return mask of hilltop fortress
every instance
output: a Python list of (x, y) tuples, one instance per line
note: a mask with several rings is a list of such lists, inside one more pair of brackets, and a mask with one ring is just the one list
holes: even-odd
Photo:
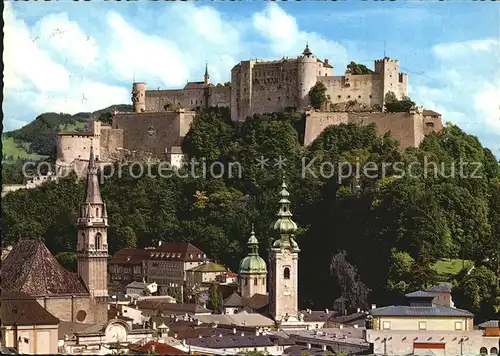
[[(306, 114), (305, 145), (309, 145), (326, 127), (343, 123), (356, 123), (361, 125), (376, 124), (379, 135), (390, 131), (401, 144), (402, 148), (419, 145), (426, 134), (443, 129), (440, 113), (415, 107), (407, 113), (384, 113), (383, 109), (387, 92), (393, 92), (398, 99), (407, 95), (408, 75), (400, 72), (399, 62), (388, 57), (374, 61), (374, 69), (368, 74), (353, 74), (348, 68), (342, 76), (334, 76), (334, 69), (327, 59), (319, 60), (307, 45), (302, 54), (295, 58), (284, 58), (272, 61), (252, 60), (243, 61), (232, 67), (230, 83), (213, 85), (206, 66), (203, 81), (187, 83), (183, 89), (165, 90), (148, 90), (145, 82), (137, 82), (132, 84), (132, 95), (133, 113), (113, 112), (112, 125), (107, 125), (97, 121), (90, 121), (88, 133), (67, 132), (58, 134), (58, 148), (57, 163), (59, 167), (68, 167), (83, 171), (89, 153), (90, 139), (94, 141), (94, 150), (100, 162), (111, 162), (135, 155), (145, 155), (151, 159), (167, 159), (176, 166), (182, 161), (181, 144), (199, 108), (229, 107), (233, 121), (242, 122), (253, 115), (281, 111), (288, 107), (294, 107)], [(312, 110), (309, 104), (308, 92), (318, 82), (324, 83), (328, 100), (321, 110)]]

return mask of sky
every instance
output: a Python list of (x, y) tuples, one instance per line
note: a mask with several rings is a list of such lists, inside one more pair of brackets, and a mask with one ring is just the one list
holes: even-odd
[(149, 89), (182, 88), (187, 81), (201, 81), (207, 62), (212, 83), (230, 81), (230, 69), (240, 61), (253, 58), (278, 59), (284, 56), (294, 57), (300, 54), (307, 43), (315, 55), (322, 59), (327, 58), (334, 66), (335, 75), (343, 75), (348, 62), (354, 61), (373, 68), (373, 61), (386, 56), (399, 60), (402, 72), (409, 73), (409, 96), (421, 106), (440, 112), (444, 121), (450, 121), (475, 136), (500, 159), (500, 4), (493, 2), (474, 2), (468, 1), (442, 2), (400, 1), (394, 2), (365, 1), (321, 2), (312, 1), (290, 2), (240, 1), (232, 2), (125, 2), (107, 1), (77, 2), (61, 0), (57, 2), (5, 2), (4, 18), (4, 131), (21, 128), (44, 112), (78, 113), (98, 110), (114, 104), (131, 103), (131, 85), (134, 80), (146, 82)]

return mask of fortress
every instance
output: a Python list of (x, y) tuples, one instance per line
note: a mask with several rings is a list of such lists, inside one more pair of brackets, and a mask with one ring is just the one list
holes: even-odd
[[(353, 123), (364, 125), (375, 123), (380, 135), (389, 131), (401, 144), (401, 148), (419, 145), (426, 134), (443, 129), (440, 113), (416, 107), (407, 113), (384, 113), (383, 109), (387, 92), (393, 92), (398, 99), (407, 95), (408, 75), (400, 72), (398, 61), (387, 57), (374, 61), (374, 70), (367, 74), (354, 74), (348, 68), (342, 76), (335, 76), (333, 67), (327, 59), (321, 60), (314, 55), (307, 44), (302, 54), (295, 58), (284, 58), (272, 61), (252, 60), (243, 61), (232, 67), (230, 83), (211, 85), (207, 65), (205, 69), (204, 81), (188, 82), (183, 89), (165, 90), (147, 90), (146, 83), (140, 82), (133, 83), (132, 90), (133, 113), (113, 112), (112, 125), (107, 125), (97, 121), (90, 121), (88, 133), (59, 133), (57, 162), (58, 168), (69, 167), (78, 171), (84, 171), (91, 139), (95, 142), (94, 151), (100, 162), (111, 162), (135, 155), (146, 155), (151, 159), (168, 159), (172, 165), (179, 165), (182, 160), (181, 144), (196, 114), (196, 109), (214, 107), (229, 107), (233, 121), (241, 122), (255, 114), (281, 112), (289, 106), (306, 113), (305, 145), (309, 145), (326, 127), (343, 123)], [(311, 88), (318, 82), (324, 83), (328, 99), (321, 110), (311, 110), (308, 95)]]

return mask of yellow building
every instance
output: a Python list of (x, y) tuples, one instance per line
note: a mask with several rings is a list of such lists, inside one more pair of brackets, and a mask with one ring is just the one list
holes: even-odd
[(0, 316), (2, 328), (2, 346), (16, 349), (19, 353), (28, 354), (57, 354), (58, 350), (58, 336), (59, 320), (42, 307), (35, 299), (24, 293), (18, 292), (3, 292), (1, 296), (0, 309)]

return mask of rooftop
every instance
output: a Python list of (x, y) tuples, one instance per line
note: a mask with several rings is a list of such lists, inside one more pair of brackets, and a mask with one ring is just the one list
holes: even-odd
[(213, 272), (226, 272), (228, 271), (226, 267), (222, 266), (222, 265), (211, 262), (208, 262), (192, 268), (187, 271), (196, 272), (204, 272), (208, 273)]
[(0, 289), (4, 291), (14, 291), (23, 292), (33, 296), (48, 296), (68, 294), (88, 294), (88, 291), (83, 282), (77, 274), (69, 272), (60, 265), (41, 240), (33, 239), (24, 239), (19, 241), (4, 261), (1, 267), (0, 276), (1, 280)]
[(442, 283), (442, 284), (435, 286), (432, 287), (427, 289), (427, 292), (432, 292), (447, 293), (451, 293), (452, 291), (452, 284), (450, 283)]
[(247, 327), (271, 327), (275, 325), (274, 321), (260, 314), (252, 313), (248, 313), (245, 311), (235, 314), (224, 314), (202, 315), (195, 316), (194, 319), (208, 324), (213, 323), (217, 323), (220, 325), (227, 325)]
[(445, 306), (435, 305), (431, 306), (390, 306), (378, 308), (371, 310), (370, 314), (374, 316), (410, 316), (445, 317), (473, 317), (474, 315), (468, 311)]
[(285, 339), (284, 339), (271, 335), (265, 335), (246, 334), (242, 335), (224, 335), (220, 337), (195, 338), (186, 340), (186, 344), (196, 346), (214, 349), (238, 348), (262, 347), (280, 345), (288, 345), (291, 343)]
[(171, 261), (175, 260), (180, 261), (201, 262), (205, 260), (206, 256), (203, 251), (202, 251), (190, 243), (163, 243), (157, 247), (153, 249), (148, 251), (150, 255), (149, 259), (167, 260)]
[(145, 354), (151, 353), (161, 355), (178, 355), (189, 354), (166, 343), (152, 340), (143, 345), (133, 344), (128, 345), (129, 350), (140, 353)]
[(478, 325), (478, 327), (483, 329), (486, 328), (499, 328), (499, 320), (490, 320)]
[(413, 292), (405, 294), (406, 297), (411, 298), (433, 298), (436, 296), (432, 294), (425, 291), (416, 291), (414, 292)]
[(0, 298), (0, 319), (3, 325), (59, 325), (59, 319), (54, 316), (41, 306), (36, 300), (25, 293), (19, 292), (9, 292), (3, 291)]
[(111, 264), (128, 264), (133, 265), (142, 263), (143, 260), (147, 260), (150, 255), (148, 251), (138, 248), (122, 248), (114, 254), (111, 260)]

